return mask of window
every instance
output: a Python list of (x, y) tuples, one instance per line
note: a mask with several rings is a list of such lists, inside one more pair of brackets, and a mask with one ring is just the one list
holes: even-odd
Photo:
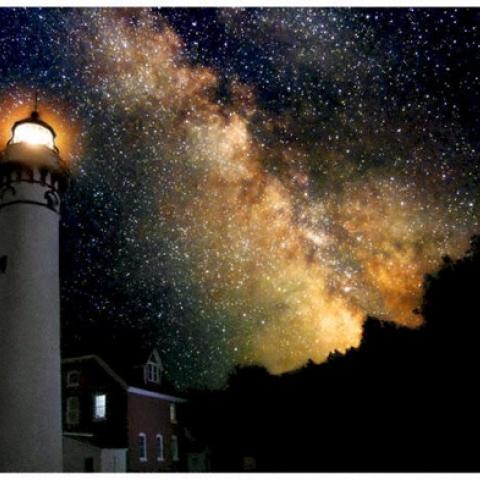
[(139, 460), (143, 462), (147, 462), (147, 442), (146, 435), (143, 433), (139, 433), (138, 438), (139, 456)]
[(67, 387), (74, 387), (79, 385), (80, 377), (80, 372), (76, 370), (72, 371), (69, 371), (67, 375)]
[(162, 461), (164, 460), (164, 450), (163, 437), (161, 434), (157, 434), (156, 437), (156, 449), (157, 461), (161, 462)]
[(80, 411), (80, 405), (79, 398), (75, 396), (67, 397), (66, 404), (66, 423), (69, 425), (76, 425), (79, 423)]
[(146, 380), (149, 382), (156, 383), (160, 383), (160, 370), (158, 365), (151, 363), (147, 363), (145, 367), (146, 369)]
[(104, 420), (106, 417), (106, 394), (96, 394), (94, 397), (94, 419), (97, 420)]
[(171, 446), (172, 460), (174, 461), (178, 461), (179, 459), (179, 453), (178, 438), (176, 435), (172, 435), (171, 440)]
[(176, 408), (176, 407), (175, 403), (170, 403), (169, 407), (170, 411), (170, 419), (171, 423), (177, 423)]

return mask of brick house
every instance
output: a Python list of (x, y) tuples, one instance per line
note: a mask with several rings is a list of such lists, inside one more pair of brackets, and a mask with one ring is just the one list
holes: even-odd
[(64, 437), (64, 471), (120, 471), (143, 472), (179, 471), (186, 470), (187, 461), (186, 454), (181, 448), (186, 444), (182, 423), (181, 406), (186, 400), (179, 397), (164, 378), (162, 363), (157, 349), (139, 354), (133, 362), (130, 355), (116, 362), (113, 367), (98, 355), (87, 355), (65, 358), (62, 363), (62, 390)]

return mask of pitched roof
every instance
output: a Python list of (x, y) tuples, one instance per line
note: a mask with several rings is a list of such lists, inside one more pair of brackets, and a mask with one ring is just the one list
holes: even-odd
[(69, 357), (62, 360), (62, 364), (76, 363), (84, 361), (94, 360), (109, 375), (124, 389), (128, 392), (137, 395), (177, 402), (181, 403), (186, 401), (185, 399), (177, 395), (175, 390), (162, 388), (162, 392), (147, 388), (142, 384), (143, 389), (131, 384), (118, 374), (116, 372), (112, 367), (99, 356), (94, 354), (89, 355), (85, 355), (73, 357)]

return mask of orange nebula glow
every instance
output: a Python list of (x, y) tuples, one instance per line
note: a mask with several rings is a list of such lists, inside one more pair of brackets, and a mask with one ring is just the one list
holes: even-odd
[[(229, 104), (219, 103), (214, 94), (219, 82), (214, 69), (192, 65), (183, 58), (181, 39), (169, 28), (154, 28), (157, 18), (143, 13), (133, 29), (118, 13), (95, 16), (97, 30), (93, 47), (102, 54), (103, 61), (92, 66), (92, 83), (100, 76), (109, 77), (104, 89), (108, 99), (114, 98), (123, 114), (142, 118), (142, 145), (152, 152), (173, 181), (167, 183), (161, 174), (155, 177), (158, 212), (144, 219), (141, 231), (150, 238), (169, 238), (180, 277), (192, 280), (201, 296), (204, 308), (195, 314), (206, 324), (222, 319), (234, 333), (227, 341), (234, 362), (263, 365), (275, 374), (294, 369), (311, 359), (317, 362), (325, 361), (329, 353), (360, 345), (363, 324), (368, 314), (415, 329), (423, 320), (412, 312), (421, 301), (423, 275), (439, 266), (442, 253), (461, 254), (468, 242), (468, 231), (456, 227), (455, 213), (436, 202), (437, 183), (418, 191), (424, 181), (421, 171), (415, 181), (378, 169), (359, 175), (355, 160), (347, 161), (344, 155), (324, 151), (306, 152), (275, 141), (269, 151), (251, 132), (256, 114), (263, 116), (266, 131), (289, 127), (287, 122), (259, 109), (250, 88), (232, 82)], [(329, 177), (320, 195), (310, 197), (308, 187), (314, 180), (301, 164), (302, 156), (325, 167)], [(288, 179), (265, 168), (271, 157), (288, 166)], [(365, 135), (365, 144), (374, 143), (373, 134)]]

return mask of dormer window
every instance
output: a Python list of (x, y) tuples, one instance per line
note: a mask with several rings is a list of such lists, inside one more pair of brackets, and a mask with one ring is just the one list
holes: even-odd
[(146, 365), (147, 369), (147, 380), (148, 382), (157, 383), (157, 385), (160, 381), (160, 374), (158, 365), (157, 365), (149, 363)]
[(147, 362), (144, 366), (144, 379), (145, 383), (151, 383), (160, 384), (161, 380), (161, 376), (163, 368), (159, 355), (156, 349), (150, 354)]

